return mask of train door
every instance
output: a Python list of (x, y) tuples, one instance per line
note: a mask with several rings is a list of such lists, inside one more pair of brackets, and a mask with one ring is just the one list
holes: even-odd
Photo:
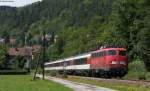
[(95, 68), (96, 66), (96, 56), (97, 54), (96, 53), (92, 53), (91, 60), (91, 69), (97, 69)]
[(104, 69), (106, 65), (105, 62), (106, 62), (105, 55), (106, 57), (106, 53), (107, 52), (103, 51), (99, 53), (99, 58), (100, 56), (99, 63), (99, 67), (100, 69)]
[(94, 58), (93, 57), (94, 61), (93, 64), (94, 62), (94, 68), (97, 69), (103, 69), (105, 66), (105, 60), (104, 55), (105, 55), (104, 51), (103, 51), (96, 53), (96, 54)]

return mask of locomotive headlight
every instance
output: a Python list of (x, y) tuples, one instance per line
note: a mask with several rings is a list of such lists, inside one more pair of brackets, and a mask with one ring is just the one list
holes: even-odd
[(112, 61), (111, 64), (117, 64), (117, 62), (116, 61)]
[(125, 65), (127, 64), (123, 61), (121, 61), (120, 64)]

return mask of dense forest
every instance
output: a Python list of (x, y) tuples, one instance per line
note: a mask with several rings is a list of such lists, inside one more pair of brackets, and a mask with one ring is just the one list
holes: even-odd
[(145, 62), (146, 66), (150, 70), (150, 28), (150, 4), (149, 0), (43, 0), (42, 2), (38, 2), (24, 7), (18, 7), (20, 8), (1, 6), (0, 9), (0, 36), (6, 39), (10, 37), (16, 38), (18, 42), (16, 46), (23, 46), (26, 38), (27, 40), (27, 45), (41, 44), (42, 31), (46, 31), (46, 33), (52, 36), (51, 42), (47, 44), (47, 48), (48, 58), (51, 60), (57, 59), (79, 54), (100, 48), (102, 46), (118, 47), (122, 47), (127, 48), (130, 62), (137, 60), (137, 59)]

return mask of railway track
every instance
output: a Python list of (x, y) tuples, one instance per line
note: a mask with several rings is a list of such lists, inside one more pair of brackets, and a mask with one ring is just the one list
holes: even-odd
[(85, 79), (94, 80), (106, 82), (117, 83), (128, 84), (132, 84), (141, 85), (145, 87), (150, 87), (150, 81), (140, 80), (133, 80), (119, 79), (113, 79), (115, 78), (109, 79), (102, 78), (90, 77), (76, 76), (69, 76), (72, 77), (77, 77)]

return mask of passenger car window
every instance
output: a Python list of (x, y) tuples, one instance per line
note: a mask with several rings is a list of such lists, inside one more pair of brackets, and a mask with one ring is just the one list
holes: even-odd
[(80, 59), (76, 59), (75, 61), (75, 65), (77, 65), (86, 64), (87, 60), (86, 58), (82, 58)]
[(108, 55), (116, 55), (116, 51), (114, 50), (109, 50), (108, 53)]
[(119, 51), (119, 55), (124, 56), (126, 56), (126, 51)]

